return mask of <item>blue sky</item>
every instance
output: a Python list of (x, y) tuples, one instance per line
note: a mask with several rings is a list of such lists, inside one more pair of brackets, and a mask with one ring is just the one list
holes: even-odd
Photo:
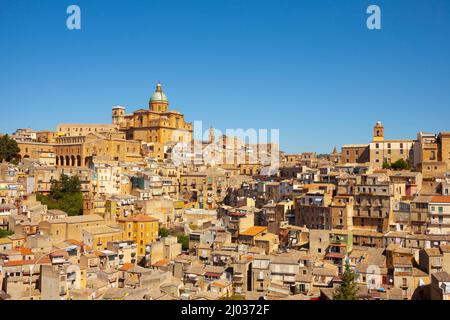
[[(373, 123), (380, 119), (384, 124), (387, 138), (414, 138), (418, 131), (450, 131), (450, 0), (372, 0), (310, 1), (292, 0), (190, 0), (126, 1), (0, 0), (0, 132), (12, 133), (16, 128), (55, 129), (58, 123), (111, 123), (111, 106), (122, 105), (129, 111), (145, 107), (157, 81), (161, 81), (174, 109), (183, 112), (189, 121), (202, 120), (207, 127), (212, 125), (222, 130), (229, 128), (279, 128), (281, 148), (289, 152), (311, 151), (327, 152), (346, 143), (364, 143), (370, 141)], [(79, 5), (82, 12), (82, 31), (69, 31), (66, 27), (66, 8), (71, 4)], [(372, 4), (380, 5), (382, 12), (382, 30), (371, 31), (366, 28), (366, 8)]]

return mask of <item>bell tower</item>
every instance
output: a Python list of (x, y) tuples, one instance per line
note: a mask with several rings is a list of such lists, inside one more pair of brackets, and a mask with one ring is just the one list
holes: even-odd
[(112, 108), (112, 123), (118, 126), (123, 122), (125, 113), (125, 108), (121, 106), (116, 106)]
[(214, 144), (216, 139), (215, 138), (215, 129), (211, 126), (209, 130), (208, 141), (209, 144)]
[(377, 121), (374, 127), (373, 132), (373, 141), (375, 142), (379, 142), (384, 141), (384, 127), (381, 122), (382, 121)]

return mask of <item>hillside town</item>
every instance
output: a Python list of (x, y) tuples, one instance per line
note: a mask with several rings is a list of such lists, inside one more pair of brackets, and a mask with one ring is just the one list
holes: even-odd
[(22, 128), (10, 135), (2, 134), (0, 143), (18, 146), (13, 155), (2, 155), (0, 166), (0, 300), (333, 300), (352, 274), (355, 300), (450, 300), (450, 132), (420, 132), (409, 140), (384, 138), (389, 129), (376, 119), (362, 136), (367, 135), (367, 143), (330, 146), (330, 154), (303, 153), (289, 154), (281, 151), (277, 142), (247, 142), (245, 138), (217, 134), (214, 128), (207, 129), (204, 140), (194, 139), (194, 125), (180, 112), (172, 109), (162, 86), (159, 82), (151, 94), (148, 105), (129, 114), (123, 106), (113, 106), (111, 124), (58, 124), (54, 130), (45, 131)]

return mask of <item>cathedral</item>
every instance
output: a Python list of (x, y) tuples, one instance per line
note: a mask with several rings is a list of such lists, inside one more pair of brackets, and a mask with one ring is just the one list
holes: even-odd
[(125, 114), (125, 108), (121, 106), (112, 107), (112, 122), (118, 129), (126, 134), (126, 138), (130, 140), (138, 140), (147, 143), (154, 151), (154, 153), (161, 156), (164, 152), (164, 145), (179, 142), (191, 142), (192, 138), (192, 123), (185, 122), (184, 115), (177, 111), (173, 110), (169, 110), (169, 101), (159, 82), (154, 92), (150, 97), (148, 109), (140, 109), (135, 111), (131, 114)]

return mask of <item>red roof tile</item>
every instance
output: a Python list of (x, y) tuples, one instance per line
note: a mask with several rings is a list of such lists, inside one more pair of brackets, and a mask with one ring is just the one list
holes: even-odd
[(126, 263), (118, 270), (121, 271), (127, 271), (131, 269), (135, 266), (133, 263)]
[(23, 255), (34, 255), (34, 254), (30, 249), (22, 247), (17, 247), (19, 248), (15, 248), (14, 250), (19, 252)]
[(450, 196), (433, 196), (431, 200), (431, 202), (438, 203), (450, 203)]

